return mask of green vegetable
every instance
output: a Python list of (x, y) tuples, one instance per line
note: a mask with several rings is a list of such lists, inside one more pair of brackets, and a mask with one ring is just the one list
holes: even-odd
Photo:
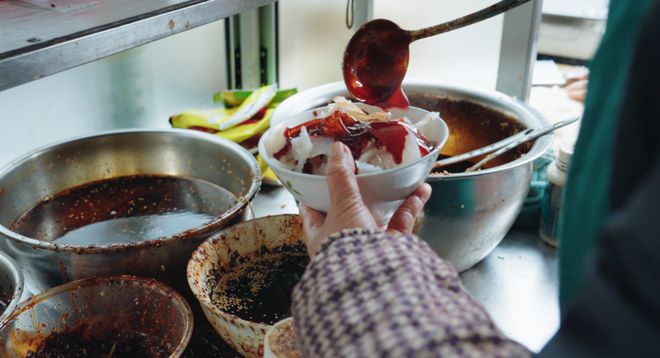
[[(229, 91), (216, 92), (213, 97), (214, 104), (220, 102), (227, 108), (231, 108), (239, 106), (245, 99), (253, 93), (253, 91), (245, 90), (233, 90)], [(274, 108), (289, 97), (297, 93), (297, 88), (292, 88), (290, 89), (282, 89), (277, 91), (274, 97), (269, 104), (269, 108)]]

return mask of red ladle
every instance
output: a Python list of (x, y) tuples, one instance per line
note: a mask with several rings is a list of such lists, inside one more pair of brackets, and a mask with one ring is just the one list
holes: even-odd
[(353, 36), (349, 42), (344, 55), (343, 64), (343, 71), (344, 81), (351, 95), (360, 101), (386, 109), (391, 108), (407, 108), (409, 104), (407, 99), (401, 88), (401, 84), (406, 73), (408, 65), (410, 43), (417, 40), (447, 32), (493, 17), (532, 0), (504, 0), (486, 8), (460, 18), (441, 24), (417, 30), (404, 30), (391, 21), (382, 19), (374, 20), (363, 25)]

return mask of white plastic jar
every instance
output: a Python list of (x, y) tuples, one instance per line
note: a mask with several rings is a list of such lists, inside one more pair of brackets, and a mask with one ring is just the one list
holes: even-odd
[(549, 166), (547, 173), (549, 182), (544, 194), (541, 206), (541, 214), (539, 228), (539, 233), (542, 240), (549, 245), (557, 247), (557, 231), (559, 224), (559, 219), (563, 201), (564, 189), (573, 152), (573, 146), (563, 145), (559, 148), (557, 159)]

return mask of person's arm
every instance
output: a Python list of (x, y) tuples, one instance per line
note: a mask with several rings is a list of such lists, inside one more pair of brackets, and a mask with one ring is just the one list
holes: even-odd
[(528, 350), (507, 338), (499, 331), (483, 308), (468, 294), (451, 264), (439, 258), (426, 243), (409, 233), (415, 219), (430, 194), (430, 188), (422, 187), (405, 202), (393, 217), (387, 232), (376, 228), (372, 217), (361, 201), (352, 171), (350, 155), (334, 148), (330, 159), (328, 180), (331, 190), (331, 205), (327, 216), (307, 208), (302, 208), (308, 244), (313, 259), (293, 293), (292, 310), (300, 348), (304, 357), (426, 357), (449, 356), (484, 357), (523, 357), (531, 355)]
[(453, 267), (434, 253), (423, 241), (412, 235), (397, 234), (389, 235), (381, 231), (364, 229), (348, 229), (331, 236), (323, 244), (321, 250), (312, 261), (301, 281), (294, 291), (292, 310), (304, 357), (427, 357), (450, 356), (483, 357), (523, 357), (531, 355), (525, 348), (507, 338), (499, 331), (483, 308), (466, 291)]

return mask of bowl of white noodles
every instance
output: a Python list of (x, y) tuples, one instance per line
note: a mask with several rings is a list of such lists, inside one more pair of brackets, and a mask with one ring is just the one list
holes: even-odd
[(344, 143), (352, 152), (356, 165), (356, 176), (363, 200), (380, 224), (385, 224), (403, 200), (409, 195), (425, 180), (449, 134), (447, 127), (439, 114), (413, 107), (384, 111), (380, 108), (351, 102), (343, 98), (335, 98), (333, 103), (294, 115), (269, 129), (262, 137), (259, 143), (259, 152), (284, 185), (298, 201), (318, 211), (327, 212), (329, 201), (329, 191), (326, 178), (327, 161), (331, 145), (337, 141)]

